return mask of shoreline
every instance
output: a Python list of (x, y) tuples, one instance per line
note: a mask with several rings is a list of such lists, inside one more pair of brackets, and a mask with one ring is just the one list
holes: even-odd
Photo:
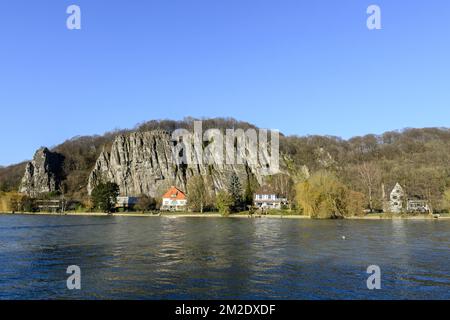
[(385, 216), (387, 217), (379, 216), (374, 216), (354, 217), (350, 217), (344, 219), (348, 220), (434, 220), (432, 221), (439, 220), (449, 220), (450, 216), (443, 216), (435, 217), (433, 215), (429, 216)]
[[(94, 217), (129, 217), (152, 218), (166, 218), (170, 219), (185, 218), (221, 218), (244, 219), (279, 219), (302, 220), (316, 220), (309, 217), (310, 216), (298, 215), (256, 215), (250, 216), (247, 214), (232, 214), (228, 216), (223, 216), (217, 213), (163, 213), (159, 214), (139, 213), (115, 213), (111, 214), (94, 212), (72, 212), (62, 213), (40, 212), (35, 213), (29, 212), (14, 213), (0, 213), (0, 215), (10, 215), (33, 216), (71, 216)], [(433, 215), (429, 216), (392, 216), (372, 215), (357, 217), (348, 217), (342, 220), (368, 220), (372, 221), (377, 220), (430, 220), (434, 221), (445, 220), (450, 220), (450, 216), (444, 216), (434, 217)]]
[(38, 213), (26, 212), (13, 213), (0, 213), (0, 215), (8, 215), (31, 216), (72, 216), (95, 217), (130, 217), (153, 218), (167, 218), (171, 219), (180, 218), (218, 218), (251, 219), (261, 219), (265, 218), (272, 219), (310, 219), (310, 216), (294, 215), (256, 215), (250, 216), (247, 214), (232, 214), (228, 216), (223, 216), (217, 213), (207, 213), (203, 214), (199, 213), (165, 213), (159, 214), (137, 213), (115, 213), (111, 214), (103, 213), (89, 213), (91, 212), (77, 213), (73, 212), (65, 213), (37, 212)]

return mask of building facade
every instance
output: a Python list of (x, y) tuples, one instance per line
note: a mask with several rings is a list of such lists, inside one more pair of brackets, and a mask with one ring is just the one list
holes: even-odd
[(174, 186), (173, 186), (163, 195), (162, 200), (161, 212), (162, 211), (183, 211), (187, 209), (187, 198), (185, 193), (179, 189)]
[(397, 183), (393, 189), (390, 195), (389, 208), (390, 212), (395, 213), (400, 213), (404, 211), (405, 193), (405, 192), (402, 186), (398, 183)]
[(52, 200), (36, 200), (36, 203), (38, 211), (43, 212), (52, 212), (56, 213), (57, 212), (64, 213), (65, 211), (66, 202), (63, 198), (58, 200), (54, 199)]
[(428, 201), (418, 198), (416, 199), (409, 199), (407, 203), (407, 212), (412, 213), (431, 213), (431, 209), (429, 204)]
[(389, 211), (392, 213), (431, 213), (431, 209), (428, 201), (423, 199), (418, 196), (412, 197), (408, 197), (407, 194), (401, 185), (397, 183), (392, 191), (390, 195), (389, 206)]
[(138, 197), (119, 196), (118, 198), (117, 196), (116, 207), (116, 208), (131, 209), (138, 203), (139, 199)]
[(261, 210), (280, 209), (285, 205), (288, 205), (288, 201), (286, 198), (282, 197), (275, 192), (270, 188), (266, 186), (261, 188), (254, 196), (254, 206)]

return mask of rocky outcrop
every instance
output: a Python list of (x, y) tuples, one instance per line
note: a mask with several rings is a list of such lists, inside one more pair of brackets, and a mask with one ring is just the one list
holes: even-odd
[(177, 164), (173, 156), (174, 144), (170, 133), (163, 131), (153, 131), (149, 132), (138, 132), (119, 136), (115, 139), (110, 152), (103, 151), (99, 157), (89, 179), (88, 189), (89, 193), (101, 182), (114, 182), (118, 184), (122, 195), (137, 196), (144, 194), (154, 197), (161, 196), (167, 188), (173, 185), (186, 190), (187, 181), (193, 176), (200, 175), (210, 180), (215, 191), (227, 188), (230, 176), (233, 172), (237, 174), (244, 188), (249, 178), (255, 179), (261, 184), (264, 178), (262, 172), (264, 168), (249, 159), (247, 154), (244, 158), (244, 163), (239, 165), (217, 164)]
[(64, 160), (63, 156), (57, 153), (53, 153), (46, 148), (41, 148), (36, 153), (32, 161), (26, 165), (25, 173), (22, 179), (19, 191), (32, 197), (37, 197), (40, 195), (58, 191), (59, 192), (62, 178), (62, 168)]

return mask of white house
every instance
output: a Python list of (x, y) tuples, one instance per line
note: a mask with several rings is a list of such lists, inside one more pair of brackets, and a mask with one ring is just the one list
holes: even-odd
[(405, 196), (405, 192), (401, 185), (398, 182), (393, 189), (390, 195), (389, 208), (391, 213), (399, 213), (403, 212), (404, 206)]
[(119, 208), (130, 209), (136, 205), (138, 203), (139, 199), (140, 198), (135, 197), (123, 196), (118, 196), (116, 202), (116, 208)]
[(428, 201), (424, 200), (419, 197), (415, 197), (414, 199), (409, 199), (407, 203), (407, 212), (412, 213), (431, 213), (431, 209)]
[(289, 201), (285, 198), (280, 197), (279, 195), (268, 187), (266, 185), (256, 192), (254, 199), (254, 206), (260, 209), (281, 209), (283, 205), (287, 205)]
[(397, 183), (392, 191), (390, 195), (389, 207), (389, 211), (393, 213), (401, 213), (405, 212), (410, 213), (430, 213), (431, 209), (428, 201), (423, 199), (418, 196), (409, 198), (407, 194), (401, 185)]

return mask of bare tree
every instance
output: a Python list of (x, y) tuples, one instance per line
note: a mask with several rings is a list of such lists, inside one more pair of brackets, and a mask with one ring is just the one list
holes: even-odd
[(206, 177), (200, 176), (195, 176), (191, 177), (187, 184), (188, 194), (187, 196), (190, 209), (199, 212), (203, 213), (207, 206), (211, 205), (212, 201), (211, 191), (212, 187), (210, 181)]
[(295, 185), (293, 180), (289, 175), (285, 174), (277, 174), (271, 178), (270, 183), (269, 183), (273, 190), (278, 194), (287, 199), (289, 203), (290, 209), (292, 209), (292, 203), (295, 198), (296, 194), (295, 189)]
[(374, 194), (377, 187), (380, 183), (381, 179), (381, 171), (378, 166), (373, 163), (365, 162), (357, 166), (357, 170), (363, 184), (366, 190), (369, 204), (369, 208), (370, 212), (374, 212)]

